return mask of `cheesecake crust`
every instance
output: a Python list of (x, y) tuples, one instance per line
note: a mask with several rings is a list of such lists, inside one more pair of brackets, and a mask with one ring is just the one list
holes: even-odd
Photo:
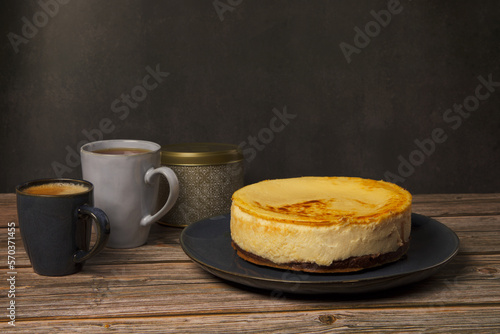
[(295, 262), (281, 263), (279, 264), (246, 251), (241, 248), (232, 240), (232, 246), (236, 251), (238, 256), (249, 262), (259, 265), (281, 269), (317, 273), (340, 273), (355, 272), (379, 266), (400, 260), (406, 253), (409, 247), (409, 241), (404, 243), (395, 251), (382, 254), (373, 254), (355, 257), (351, 257), (347, 259), (338, 261), (334, 261), (329, 265), (320, 265), (309, 262)]

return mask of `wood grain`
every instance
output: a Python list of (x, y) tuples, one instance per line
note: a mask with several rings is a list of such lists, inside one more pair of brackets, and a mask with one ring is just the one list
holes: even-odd
[(269, 312), (207, 315), (111, 318), (72, 320), (19, 321), (16, 329), (17, 333), (87, 332), (94, 333), (130, 333), (132, 328), (135, 332), (148, 333), (218, 333), (222, 332), (241, 333), (262, 333), (264, 328), (267, 333), (350, 333), (354, 332), (389, 333), (413, 332), (440, 333), (454, 333), (458, 332), (475, 333), (492, 333), (500, 331), (500, 306), (490, 307), (427, 307), (419, 308), (347, 309), (340, 309), (329, 308), (317, 311)]
[[(147, 245), (133, 249), (106, 249), (96, 257), (87, 262), (82, 272), (65, 277), (46, 277), (35, 274), (24, 251), (20, 233), (16, 228), (16, 307), (17, 325), (14, 329), (8, 326), (6, 316), (0, 317), (0, 331), (5, 332), (36, 333), (69, 332), (170, 332), (174, 333), (225, 332), (261, 333), (266, 332), (294, 333), (315, 332), (321, 333), (354, 331), (381, 332), (458, 332), (491, 333), (500, 331), (500, 194), (438, 194), (414, 196), (414, 212), (432, 216), (455, 231), (461, 240), (460, 254), (442, 270), (426, 280), (394, 289), (364, 295), (299, 295), (274, 291), (260, 290), (224, 281), (204, 271), (186, 256), (179, 245), (180, 229), (154, 224)], [(0, 270), (6, 274), (7, 222), (17, 220), (14, 194), (0, 194)], [(9, 305), (8, 286), (6, 280), (0, 280), (0, 305)]]
[(460, 304), (475, 305), (496, 304), (500, 299), (500, 255), (467, 255), (458, 257), (443, 270), (427, 280), (407, 286), (377, 293), (360, 295), (320, 295), (310, 296), (247, 288), (221, 280), (207, 273), (192, 263), (167, 263), (153, 267), (149, 264), (137, 264), (112, 266), (106, 265), (87, 266), (83, 272), (73, 275), (61, 277), (43, 277), (33, 273), (31, 268), (19, 269), (17, 282), (18, 302), (22, 307), (19, 311), (19, 317), (26, 318), (62, 319), (72, 317), (76, 312), (80, 317), (91, 318), (99, 316), (111, 317), (141, 315), (206, 314), (236, 312), (257, 312), (262, 309), (270, 311), (294, 311), (306, 309), (373, 307), (421, 306), (447, 306)]
[[(153, 226), (147, 244), (137, 248), (131, 249), (116, 249), (106, 248), (99, 254), (95, 257), (89, 260), (86, 264), (107, 265), (114, 265), (126, 263), (130, 264), (135, 263), (156, 263), (186, 261), (190, 261), (189, 257), (180, 249), (179, 240), (181, 229), (161, 226)], [(479, 254), (479, 253), (490, 254), (500, 254), (500, 216), (488, 216), (484, 217), (474, 217), (473, 221), (469, 217), (448, 218), (439, 220), (454, 230), (460, 239), (460, 253)], [(16, 229), (16, 245), (17, 249), (16, 260), (17, 267), (26, 267), (30, 266), (29, 260), (24, 250), (24, 246), (19, 229)], [(7, 232), (0, 234), (0, 245), (5, 245), (7, 242)], [(3, 260), (0, 264), (0, 268), (6, 268), (7, 262)], [(477, 222), (478, 226), (470, 227)]]

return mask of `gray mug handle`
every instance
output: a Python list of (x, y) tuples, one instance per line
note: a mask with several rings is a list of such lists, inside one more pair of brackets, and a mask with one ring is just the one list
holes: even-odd
[(144, 179), (144, 183), (151, 184), (154, 175), (159, 174), (164, 177), (165, 177), (169, 185), (169, 194), (168, 198), (166, 202), (160, 210), (153, 215), (147, 215), (141, 219), (140, 224), (142, 226), (147, 226), (158, 220), (168, 212), (174, 205), (178, 198), (179, 194), (179, 182), (175, 172), (171, 169), (167, 167), (163, 166), (163, 167), (154, 168), (150, 168), (146, 173)]
[(96, 233), (97, 237), (95, 242), (92, 248), (88, 251), (81, 250), (77, 251), (74, 255), (73, 262), (79, 263), (84, 261), (92, 257), (100, 252), (105, 246), (108, 240), (110, 232), (110, 224), (108, 218), (104, 212), (100, 209), (86, 205), (82, 205), (78, 210), (78, 213), (85, 215), (90, 216), (95, 223), (96, 227)]

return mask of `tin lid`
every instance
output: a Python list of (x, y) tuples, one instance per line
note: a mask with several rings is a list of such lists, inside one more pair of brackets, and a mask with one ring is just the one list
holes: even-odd
[(162, 165), (181, 165), (188, 166), (211, 165), (223, 164), (237, 162), (243, 160), (243, 155), (240, 148), (236, 145), (219, 143), (179, 143), (181, 144), (164, 145), (161, 149), (161, 161)]

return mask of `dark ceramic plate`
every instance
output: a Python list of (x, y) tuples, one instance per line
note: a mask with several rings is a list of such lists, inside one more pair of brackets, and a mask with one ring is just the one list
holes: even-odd
[(412, 214), (412, 226), (410, 247), (405, 258), (396, 262), (376, 268), (355, 273), (329, 274), (318, 274), (287, 270), (276, 269), (253, 264), (239, 258), (231, 245), (230, 230), (230, 214), (207, 219), (191, 224), (183, 230), (180, 239), (183, 250), (195, 262), (207, 271), (219, 277), (230, 281), (257, 288), (286, 292), (310, 294), (315, 293), (364, 293), (387, 289), (415, 282), (429, 277), (447, 263), (457, 254), (459, 246), (459, 240), (455, 233), (446, 226), (431, 218), (417, 214)]

